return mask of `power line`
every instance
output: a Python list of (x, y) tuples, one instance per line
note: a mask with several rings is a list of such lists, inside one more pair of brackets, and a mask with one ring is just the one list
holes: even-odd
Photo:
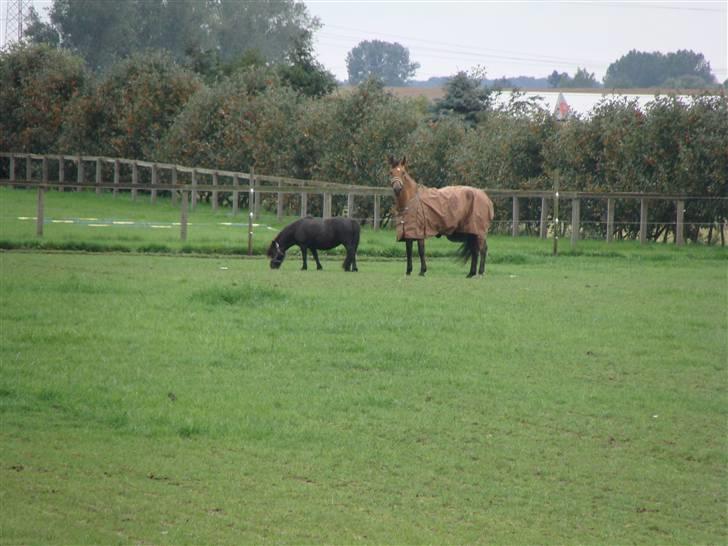
[[(325, 28), (329, 28), (358, 33), (360, 35), (341, 34), (332, 34), (328, 36), (345, 38), (360, 39), (361, 35), (366, 36), (378, 35), (410, 42), (421, 42), (427, 44), (427, 46), (418, 46), (418, 49), (434, 49), (428, 46), (437, 45), (455, 49), (444, 50), (440, 49), (436, 50), (456, 54), (475, 54), (488, 57), (509, 60), (541, 61), (555, 63), (569, 63), (576, 64), (593, 62), (593, 60), (580, 59), (541, 55), (526, 52), (489, 48), (473, 45), (467, 45), (409, 36), (405, 36), (335, 25), (326, 25)], [(321, 35), (327, 34), (322, 30)]]

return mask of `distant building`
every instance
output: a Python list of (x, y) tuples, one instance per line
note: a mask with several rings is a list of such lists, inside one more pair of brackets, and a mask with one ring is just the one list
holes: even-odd
[(554, 114), (555, 118), (559, 121), (564, 121), (573, 115), (571, 111), (571, 108), (565, 99), (563, 93), (559, 93), (554, 110)]

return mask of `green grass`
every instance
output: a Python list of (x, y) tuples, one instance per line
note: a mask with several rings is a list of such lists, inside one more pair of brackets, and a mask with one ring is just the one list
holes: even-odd
[[(211, 254), (204, 258), (181, 256), (173, 236), (139, 229), (139, 241), (123, 241), (130, 251), (113, 254), (0, 252), (0, 544), (208, 544), (217, 543), (352, 544), (491, 543), (502, 544), (723, 544), (728, 531), (728, 444), (726, 437), (728, 254), (719, 248), (586, 242), (554, 259), (549, 241), (492, 237), (491, 262), (485, 279), (465, 280), (466, 267), (449, 258), (431, 259), (427, 278), (404, 277), (403, 251), (390, 232), (363, 232), (362, 243), (371, 250), (359, 259), (360, 273), (343, 273), (340, 255), (326, 257), (323, 271), (299, 271), (300, 261), (293, 256), (274, 272), (264, 259)], [(159, 218), (166, 207), (81, 195), (64, 205), (78, 217), (95, 207), (98, 216)], [(2, 239), (34, 241), (34, 225), (12, 220), (23, 192), (2, 192)], [(44, 239), (97, 244), (98, 239), (68, 225), (50, 225)], [(224, 226), (193, 227), (190, 244), (204, 250), (226, 236)], [(133, 245), (154, 243), (169, 249), (165, 254), (139, 255)], [(389, 244), (398, 250), (398, 260), (375, 259)], [(455, 247), (428, 240), (428, 250)], [(239, 247), (239, 233), (220, 244)], [(216, 216), (202, 207), (198, 223)]]
[(405, 278), (401, 261), (362, 261), (359, 274), (342, 273), (338, 259), (324, 261), (324, 271), (301, 272), (292, 263), (275, 272), (259, 259), (4, 253), (2, 259), (0, 407), (1, 542), (6, 543), (491, 543), (706, 544), (722, 542), (726, 532), (726, 264), (718, 260), (643, 261), (579, 257), (522, 264), (494, 264), (483, 281), (465, 281), (463, 267), (447, 259), (433, 260), (428, 278)]
[[(247, 253), (248, 225), (247, 209), (234, 216), (228, 207), (212, 211), (208, 203), (201, 203), (189, 215), (188, 240), (180, 241), (180, 210), (167, 199), (160, 197), (155, 205), (150, 204), (148, 195), (140, 194), (134, 202), (126, 192), (115, 198), (109, 193), (98, 195), (92, 192), (64, 192), (50, 191), (46, 193), (44, 235), (40, 238), (35, 235), (36, 191), (0, 187), (0, 249), (17, 249), (158, 254), (243, 255)], [(559, 247), (560, 255), (667, 261), (686, 258), (726, 260), (728, 255), (725, 248), (706, 249), (702, 244), (678, 248), (672, 244), (649, 244), (643, 246), (634, 241), (622, 242), (606, 245), (599, 241), (580, 241), (574, 249), (567, 240), (561, 240)], [(489, 236), (490, 262), (522, 264), (551, 258), (552, 242), (530, 237)], [(393, 230), (386, 229), (377, 231), (363, 228), (358, 254), (363, 257), (402, 258), (405, 245), (396, 242)], [(270, 213), (263, 212), (254, 227), (253, 248), (255, 255), (264, 255), (270, 242), (280, 228), (297, 218), (287, 216), (280, 222)], [(426, 245), (428, 257), (454, 257), (458, 246), (444, 239), (431, 238)], [(324, 254), (343, 256), (343, 248), (339, 247)], [(289, 255), (296, 256), (298, 251), (294, 248)]]

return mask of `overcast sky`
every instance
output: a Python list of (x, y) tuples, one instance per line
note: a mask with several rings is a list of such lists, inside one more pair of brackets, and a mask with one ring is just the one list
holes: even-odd
[[(609, 65), (631, 50), (666, 53), (686, 49), (703, 54), (720, 82), (728, 80), (728, 0), (667, 2), (626, 0), (556, 1), (545, 0), (503, 1), (396, 1), (306, 0), (310, 13), (319, 18), (323, 26), (316, 34), (315, 45), (318, 60), (341, 80), (347, 79), (346, 54), (362, 41), (377, 39), (390, 42), (398, 42), (410, 50), (410, 60), (421, 64), (414, 79), (425, 80), (433, 76), (447, 76), (482, 65), (489, 78), (525, 76), (544, 77), (556, 70), (573, 76), (578, 68), (585, 68), (601, 81)], [(43, 15), (52, 0), (31, 0)], [(4, 17), (7, 0), (0, 0)]]
[(545, 77), (555, 69), (573, 76), (578, 68), (585, 68), (601, 82), (609, 65), (631, 50), (665, 53), (685, 49), (703, 54), (720, 82), (728, 79), (728, 0), (668, 2), (658, 1), (470, 1), (353, 1), (305, 0), (309, 10), (324, 26), (316, 35), (315, 46), (319, 61), (342, 80), (347, 79), (346, 54), (361, 41), (375, 39), (399, 43), (410, 50), (410, 60), (421, 64), (414, 79), (425, 80), (433, 76), (446, 76), (481, 65), (489, 78), (524, 76)]

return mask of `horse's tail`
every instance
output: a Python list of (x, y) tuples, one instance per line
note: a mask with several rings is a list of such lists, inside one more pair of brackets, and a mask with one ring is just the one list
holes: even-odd
[(494, 217), (494, 206), (492, 200), (486, 195), (487, 204), (487, 208), (488, 226), (489, 227)]
[(465, 234), (465, 238), (460, 246), (457, 251), (458, 260), (459, 258), (464, 262), (466, 262), (472, 257), (475, 252), (476, 255), (479, 251), (478, 244), (478, 236), (474, 234)]

